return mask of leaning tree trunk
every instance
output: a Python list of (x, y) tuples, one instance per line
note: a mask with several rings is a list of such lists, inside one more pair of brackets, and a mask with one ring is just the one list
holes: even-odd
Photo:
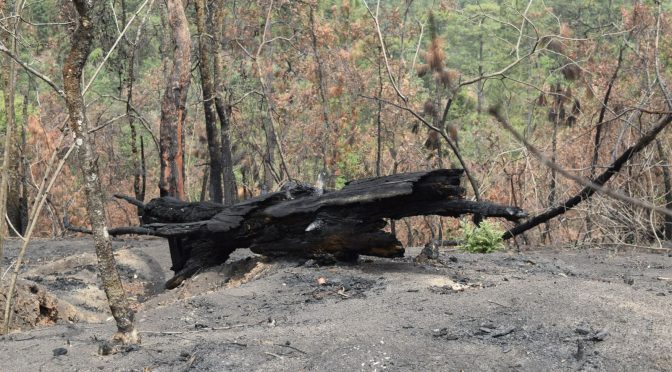
[(185, 199), (184, 178), (184, 126), (186, 114), (186, 105), (187, 95), (190, 84), (190, 64), (191, 42), (187, 21), (181, 0), (167, 0), (168, 24), (171, 32), (174, 45), (173, 62), (171, 73), (167, 77), (166, 86), (161, 107), (160, 138), (160, 155), (161, 165), (159, 187), (161, 196), (172, 196), (181, 199)]
[(75, 136), (75, 142), (77, 149), (78, 161), (83, 173), (88, 215), (91, 226), (97, 255), (101, 281), (109, 303), (112, 314), (116, 321), (118, 330), (114, 339), (122, 343), (137, 343), (141, 340), (133, 324), (134, 314), (130, 308), (118, 273), (107, 228), (106, 217), (100, 179), (98, 175), (94, 146), (90, 137), (88, 120), (86, 116), (85, 107), (81, 86), (82, 72), (90, 51), (93, 38), (93, 20), (91, 16), (92, 6), (90, 2), (85, 0), (73, 0), (79, 16), (79, 22), (78, 27), (71, 37), (71, 48), (63, 67), (63, 79), (66, 104), (69, 112), (69, 125)]

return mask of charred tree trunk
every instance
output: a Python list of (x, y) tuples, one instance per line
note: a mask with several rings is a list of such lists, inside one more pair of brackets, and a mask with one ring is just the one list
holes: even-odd
[[(126, 103), (126, 115), (130, 130), (130, 140), (132, 157), (133, 177), (133, 189), (136, 200), (143, 202), (145, 197), (146, 183), (146, 173), (144, 167), (144, 147), (141, 142), (139, 152), (138, 135), (135, 123), (135, 114), (133, 111), (133, 88), (135, 80), (135, 64), (137, 49), (146, 19), (145, 17), (139, 26), (134, 41), (130, 46), (130, 55), (127, 64), (126, 88), (127, 92)], [(123, 16), (123, 23), (126, 24), (125, 6), (122, 0)], [(142, 215), (142, 209), (138, 206), (137, 213), (140, 219)], [(142, 142), (142, 136), (139, 141)]]
[(84, 178), (88, 217), (91, 225), (98, 260), (98, 264), (101, 281), (109, 303), (112, 314), (116, 321), (118, 330), (115, 339), (123, 343), (138, 343), (140, 339), (133, 323), (134, 314), (130, 308), (117, 270), (111, 242), (107, 227), (103, 195), (96, 160), (96, 156), (93, 143), (89, 133), (89, 124), (87, 119), (81, 85), (82, 72), (91, 49), (94, 21), (91, 17), (92, 6), (91, 2), (83, 0), (73, 0), (79, 16), (78, 27), (71, 37), (71, 49), (65, 61), (63, 68), (63, 76), (65, 99), (69, 114), (69, 125), (75, 136), (75, 142), (78, 159)]
[(210, 202), (188, 203), (172, 198), (154, 199), (145, 206), (144, 225), (140, 227), (113, 229), (110, 234), (140, 233), (164, 237), (184, 248), (176, 252), (171, 244), (172, 269), (177, 274), (166, 284), (170, 289), (203, 267), (213, 266), (225, 262), (235, 249), (249, 247), (253, 252), (271, 257), (298, 257), (325, 258), (350, 261), (361, 255), (385, 257), (400, 257), (405, 252), (395, 236), (384, 231), (386, 218), (396, 219), (417, 215), (435, 215), (456, 217), (468, 213), (516, 220), (525, 216), (521, 209), (482, 202), (464, 200), (465, 191), (460, 185), (462, 170), (442, 170), (392, 175), (352, 181), (340, 190), (322, 194), (321, 190), (300, 184), (290, 183), (283, 190), (253, 198), (229, 207)]
[(224, 71), (221, 40), (223, 31), (225, 10), (223, 3), (217, 2), (213, 19), (214, 53), (214, 93), (216, 110), (220, 123), (221, 155), (223, 186), (223, 196), (225, 205), (232, 205), (238, 200), (236, 179), (233, 170), (233, 162), (231, 138), (230, 132), (231, 130), (229, 112), (229, 107), (225, 103), (223, 97), (224, 85), (221, 71)]
[(199, 58), (199, 67), (203, 97), (206, 134), (210, 161), (209, 165), (209, 194), (211, 200), (218, 203), (222, 203), (223, 199), (222, 186), (222, 162), (221, 151), (217, 133), (216, 123), (217, 115), (215, 103), (215, 96), (214, 83), (210, 58), (211, 54), (210, 41), (209, 36), (211, 33), (206, 26), (206, 4), (205, 0), (195, 0), (194, 4), (196, 11), (196, 23), (198, 32)]
[(184, 161), (184, 126), (186, 115), (186, 105), (187, 95), (190, 84), (190, 61), (191, 43), (187, 20), (181, 0), (167, 0), (168, 24), (172, 37), (174, 49), (171, 72), (167, 77), (166, 86), (161, 107), (160, 140), (161, 164), (159, 187), (161, 196), (172, 196), (181, 199), (185, 198), (184, 179), (185, 166)]

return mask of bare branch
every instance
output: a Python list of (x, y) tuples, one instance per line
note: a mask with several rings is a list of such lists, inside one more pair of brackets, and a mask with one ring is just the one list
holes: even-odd
[(532, 48), (529, 53), (528, 53), (522, 57), (518, 58), (514, 61), (505, 67), (498, 71), (489, 74), (485, 74), (467, 81), (459, 83), (459, 87), (473, 84), (483, 80), (499, 76), (503, 76), (505, 74), (511, 69), (516, 66), (521, 62), (531, 56), (537, 52), (536, 48), (539, 44), (539, 40), (537, 40)]
[(655, 211), (667, 215), (672, 215), (672, 210), (658, 207), (648, 202), (633, 198), (621, 193), (607, 188), (603, 186), (612, 176), (619, 172), (623, 165), (637, 153), (653, 141), (656, 137), (672, 120), (672, 115), (667, 115), (658, 121), (652, 129), (639, 139), (637, 143), (626, 150), (608, 169), (595, 179), (591, 180), (572, 174), (549, 159), (514, 129), (502, 115), (497, 107), (490, 109), (490, 113), (500, 122), (505, 129), (509, 132), (546, 166), (555, 170), (565, 177), (584, 187), (580, 193), (559, 206), (537, 216), (511, 230), (504, 235), (505, 240), (510, 238), (561, 214), (572, 208), (598, 191), (613, 198), (651, 211)]
[[(136, 17), (149, 1), (150, 0), (145, 0), (131, 17), (121, 33), (119, 35), (110, 49), (106, 55), (103, 60), (96, 69), (86, 86), (84, 88), (82, 92), (83, 96), (87, 92), (90, 87), (97, 77), (98, 74), (109, 58), (112, 53), (116, 48), (119, 42), (123, 37)], [(154, 0), (151, 1), (150, 8), (151, 10), (151, 4), (153, 4)]]
[(50, 78), (28, 65), (22, 61), (13, 53), (0, 42), (0, 50), (11, 58), (24, 68), (24, 69), (32, 74), (49, 85), (61, 98), (65, 98), (65, 94), (62, 88), (58, 87)]
[(519, 53), (521, 40), (523, 36), (524, 32), (524, 28), (527, 21), (527, 17), (526, 16), (532, 3), (532, 0), (530, 0), (527, 5), (523, 13), (523, 20), (519, 31), (519, 35), (515, 49), (517, 58), (521, 58), (520, 57)]
[(144, 209), (145, 208), (145, 204), (141, 201), (135, 198), (126, 195), (118, 194), (114, 194), (113, 196), (118, 199), (122, 199), (131, 204)]
[(123, 118), (127, 116), (126, 114), (122, 114), (120, 115), (115, 117), (108, 120), (104, 123), (98, 126), (93, 128), (88, 131), (89, 133), (93, 133), (102, 129), (118, 120)]
[[(445, 129), (440, 129), (426, 121), (423, 117), (409, 107), (402, 106), (392, 102), (376, 97), (371, 97), (359, 94), (359, 96), (366, 99), (378, 101), (395, 107), (408, 112), (426, 126), (427, 128), (436, 132), (445, 140), (457, 158), (465, 172), (474, 192), (476, 200), (480, 202), (480, 193), (478, 185), (475, 179), (472, 175), (458, 148), (451, 140)], [(449, 100), (444, 111), (444, 117), (452, 102)]]
[(381, 51), (383, 55), (385, 63), (387, 73), (390, 81), (397, 95), (405, 102), (409, 101), (400, 91), (394, 78), (391, 70), (387, 56), (387, 52), (381, 30), (378, 18), (378, 12), (379, 2), (377, 3), (376, 12), (375, 16), (367, 4), (366, 0), (362, 0), (363, 4), (366, 6), (367, 10), (374, 21), (376, 28), (377, 35), (381, 46)]

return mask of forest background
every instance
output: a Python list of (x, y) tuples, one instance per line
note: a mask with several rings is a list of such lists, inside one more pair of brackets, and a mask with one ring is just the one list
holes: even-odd
[[(110, 226), (138, 224), (136, 208), (111, 196), (123, 193), (142, 200), (169, 194), (193, 201), (210, 200), (230, 203), (274, 190), (291, 178), (314, 184), (322, 173), (326, 187), (338, 189), (351, 179), (444, 167), (467, 167), (474, 183), (464, 183), (469, 196), (521, 207), (532, 216), (559, 206), (584, 187), (543, 163), (488, 111), (495, 106), (516, 132), (553, 162), (574, 175), (592, 178), (600, 174), (672, 108), (666, 82), (670, 80), (669, 4), (652, 1), (372, 1), (178, 1), (189, 34), (176, 33), (173, 1), (113, 0), (93, 3), (94, 40), (83, 75), (84, 97)], [(64, 216), (74, 225), (87, 226), (84, 181), (74, 156), (68, 157), (71, 141), (61, 73), (79, 17), (71, 1), (0, 1), (0, 50), (3, 54), (0, 132), (10, 134), (3, 138), (8, 187), (5, 197), (9, 233), (26, 231), (30, 207), (39, 199), (39, 185), (52, 174), (58, 159), (63, 159), (62, 169), (47, 198), (34, 234), (47, 238), (65, 235)], [(600, 193), (569, 212), (521, 235), (520, 244), (620, 244), (648, 246), (672, 239), (672, 217)], [(610, 189), (660, 208), (672, 208), (672, 188), (669, 171), (670, 133), (662, 132), (608, 183)], [(403, 243), (414, 245), (458, 235), (459, 220), (413, 216), (392, 225)], [(170, 141), (179, 139), (170, 162), (184, 185), (171, 190), (161, 163)], [(184, 95), (183, 105), (178, 96), (167, 99), (173, 91)], [(187, 73), (177, 77), (180, 62)], [(166, 106), (173, 99), (175, 112)]]

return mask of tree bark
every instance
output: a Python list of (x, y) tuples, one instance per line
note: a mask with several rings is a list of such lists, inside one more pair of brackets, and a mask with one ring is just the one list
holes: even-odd
[[(147, 18), (145, 16), (139, 26), (133, 44), (129, 40), (130, 48), (130, 55), (128, 59), (127, 66), (126, 89), (127, 89), (126, 106), (126, 115), (130, 130), (130, 140), (132, 157), (133, 175), (133, 189), (136, 200), (144, 201), (146, 188), (146, 173), (144, 169), (144, 149), (141, 143), (139, 152), (139, 148), (137, 128), (135, 122), (135, 114), (133, 110), (133, 90), (135, 79), (135, 64), (138, 46), (142, 32), (144, 26)], [(125, 4), (122, 0), (122, 21), (126, 25)], [(138, 206), (137, 211), (138, 218), (142, 217), (142, 209)], [(142, 142), (142, 137), (139, 141)]]
[[(4, 82), (4, 101), (6, 117), (6, 127), (3, 159), (1, 172), (0, 189), (0, 269), (2, 266), (1, 262), (4, 258), (4, 242), (6, 227), (5, 215), (7, 211), (12, 211), (19, 208), (19, 203), (14, 203), (15, 197), (18, 193), (15, 182), (16, 174), (12, 174), (12, 170), (16, 169), (15, 164), (18, 163), (18, 157), (16, 151), (17, 147), (17, 143), (14, 132), (16, 126), (15, 103), (16, 66), (14, 61), (8, 56), (6, 56), (6, 72)], [(12, 35), (8, 32), (3, 32), (2, 37), (11, 48), (12, 52), (16, 55), (17, 44), (16, 40), (19, 22), (17, 18), (13, 18), (9, 21), (10, 29), (15, 35)], [(22, 1), (18, 1), (15, 5), (14, 10), (9, 12), (10, 14), (17, 15), (21, 7)]]
[(311, 38), (315, 61), (317, 66), (316, 72), (318, 83), (318, 90), (320, 98), (322, 112), (322, 116), (324, 123), (324, 132), (322, 136), (322, 165), (323, 171), (327, 171), (329, 174), (333, 174), (334, 169), (327, 169), (327, 160), (329, 148), (332, 144), (329, 143), (331, 139), (331, 127), (329, 117), (329, 109), (328, 102), (326, 98), (326, 92), (323, 65), (319, 50), (315, 28), (314, 6), (311, 6), (309, 12)]
[(205, 0), (195, 0), (194, 4), (196, 12), (196, 23), (198, 32), (199, 48), (199, 69), (201, 77), (201, 85), (202, 89), (206, 132), (210, 162), (209, 191), (210, 199), (215, 202), (222, 203), (223, 199), (222, 180), (222, 156), (217, 133), (216, 123), (217, 115), (215, 103), (215, 96), (214, 83), (210, 58), (211, 52), (209, 36), (210, 38), (211, 33), (206, 26), (206, 4)]
[(69, 125), (75, 136), (75, 144), (77, 148), (78, 161), (83, 173), (87, 205), (87, 211), (92, 230), (96, 251), (101, 282), (109, 303), (112, 314), (116, 321), (118, 332), (113, 338), (122, 343), (137, 343), (141, 340), (133, 325), (134, 314), (130, 308), (117, 270), (107, 226), (103, 195), (97, 167), (95, 149), (89, 134), (89, 124), (87, 119), (81, 85), (82, 72), (91, 49), (93, 37), (93, 20), (91, 16), (92, 7), (91, 2), (84, 0), (73, 0), (79, 16), (78, 27), (71, 37), (71, 49), (65, 61), (63, 68), (63, 75), (65, 98), (69, 114)]
[(184, 178), (185, 169), (184, 160), (184, 127), (186, 116), (186, 103), (188, 91), (190, 84), (190, 61), (191, 45), (189, 29), (181, 0), (166, 0), (169, 29), (165, 32), (171, 32), (174, 49), (172, 63), (171, 73), (167, 76), (166, 87), (161, 107), (160, 138), (160, 160), (161, 165), (159, 187), (161, 196), (172, 196), (181, 199), (185, 199)]
[(224, 86), (222, 72), (226, 68), (223, 64), (222, 38), (225, 12), (224, 4), (217, 1), (215, 12), (213, 19), (214, 55), (214, 73), (215, 105), (220, 124), (221, 152), (221, 157), (223, 184), (223, 201), (225, 205), (233, 205), (238, 200), (236, 179), (234, 174), (231, 137), (230, 132), (231, 130), (229, 112), (229, 107), (225, 103), (223, 97)]

